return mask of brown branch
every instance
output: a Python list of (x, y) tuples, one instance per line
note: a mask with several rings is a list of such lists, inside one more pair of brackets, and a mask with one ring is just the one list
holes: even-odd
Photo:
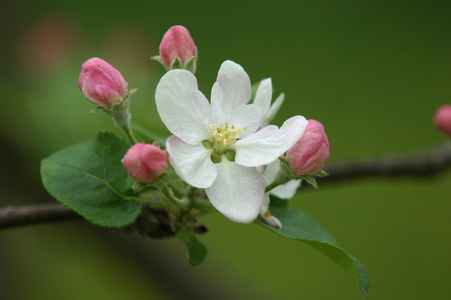
[[(7, 206), (0, 209), (0, 230), (3, 229), (27, 225), (73, 219), (84, 220), (81, 216), (63, 205), (59, 203), (46, 203), (41, 204), (22, 206)], [(147, 204), (143, 204), (141, 212), (134, 223), (126, 227), (121, 228), (121, 230), (128, 231), (137, 231), (142, 235), (158, 239), (172, 237), (176, 234), (171, 225), (171, 218), (169, 214), (166, 210), (151, 207)], [(200, 222), (190, 222), (190, 226), (195, 233), (202, 234), (207, 232), (207, 228)]]
[(406, 156), (392, 156), (373, 159), (363, 159), (352, 162), (339, 162), (325, 166), (325, 171), (331, 175), (320, 179), (322, 183), (342, 180), (347, 179), (375, 177), (385, 177), (390, 176), (394, 177), (407, 176), (424, 177), (426, 176), (437, 175), (450, 168), (451, 168), (451, 144), (448, 144), (417, 154)]
[[(435, 175), (451, 168), (451, 143), (422, 153), (409, 156), (400, 156), (386, 157), (375, 159), (364, 159), (353, 162), (340, 162), (327, 165), (325, 169), (331, 175), (321, 178), (321, 186), (325, 183), (348, 179), (389, 176), (414, 176), (421, 177)], [(9, 206), (0, 208), (0, 229), (10, 228), (25, 225), (48, 222), (71, 219), (82, 219), (79, 215), (59, 203), (52, 203), (50, 204), (43, 204), (23, 206)], [(144, 235), (154, 238), (159, 238), (170, 237), (175, 235), (170, 225), (170, 217), (166, 211), (143, 205), (142, 213), (138, 217), (135, 223), (124, 229), (129, 230), (137, 231)], [(207, 230), (203, 224), (195, 222), (191, 225), (193, 230), (198, 233), (203, 233)]]
[(0, 209), (0, 229), (21, 226), (25, 225), (71, 219), (81, 219), (81, 216), (59, 203), (44, 203), (46, 204), (41, 204), (22, 206), (7, 206)]

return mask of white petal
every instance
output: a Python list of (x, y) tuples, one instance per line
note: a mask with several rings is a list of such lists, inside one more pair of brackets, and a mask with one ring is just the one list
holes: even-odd
[[(242, 139), (255, 133), (259, 127), (260, 120), (258, 110), (254, 104), (249, 105), (242, 105), (238, 107), (233, 113), (231, 117), (228, 121), (230, 125), (235, 125), (236, 128), (241, 127), (243, 131), (239, 134)], [(245, 126), (248, 129), (244, 130)]]
[(281, 223), (276, 217), (272, 216), (269, 210), (269, 204), (270, 202), (269, 193), (266, 193), (265, 196), (264, 201), (261, 208), (260, 214), (263, 219), (271, 226), (276, 227), (274, 228), (280, 229), (282, 228), (282, 224)]
[[(271, 78), (268, 78), (261, 81), (257, 90), (253, 103), (258, 107), (260, 116), (263, 122), (263, 118), (269, 110), (270, 108), (271, 101), (272, 95), (272, 85)], [(261, 125), (261, 126), (265, 126), (268, 124), (263, 124), (265, 125)]]
[(278, 229), (281, 229), (282, 227), (282, 225), (280, 221), (275, 217), (271, 215), (272, 216), (270, 216), (266, 218), (264, 218), (265, 220), (269, 225)]
[(270, 191), (270, 195), (271, 194), (281, 199), (289, 199), (293, 198), (301, 184), (301, 180), (292, 180), (287, 183), (282, 185), (280, 185)]
[(216, 126), (220, 127), (224, 126), (225, 122), (228, 122), (228, 120), (232, 111), (232, 108), (227, 106), (229, 103), (223, 100), (224, 97), (222, 91), (219, 86), (218, 82), (215, 82), (212, 88), (211, 95), (211, 106), (215, 123)]
[(273, 125), (266, 126), (252, 135), (244, 139), (238, 141), (232, 146), (236, 151), (235, 162), (243, 166), (254, 167), (270, 164), (295, 144), (302, 136), (309, 122), (303, 116), (296, 116), (287, 120), (280, 129)]
[(235, 111), (237, 106), (243, 105), (249, 102), (251, 94), (251, 87), (250, 80), (248, 75), (241, 66), (231, 61), (225, 61), (221, 66), (218, 75), (217, 80), (212, 89), (211, 100), (212, 109), (216, 119), (220, 120), (219, 116), (225, 117), (222, 121), (227, 122)]
[(186, 143), (174, 135), (168, 138), (166, 144), (167, 151), (169, 155), (169, 159), (177, 174), (187, 183), (197, 188), (206, 188), (211, 186), (217, 175), (217, 170), (210, 157), (212, 150), (205, 149), (202, 144), (197, 145), (193, 145)]
[(254, 168), (248, 168), (229, 161), (223, 156), (222, 162), (216, 165), (218, 172), (217, 178), (211, 186), (205, 190), (208, 197), (215, 208), (232, 221), (240, 223), (250, 223), (258, 216), (264, 199), (265, 183), (260, 173)]
[[(228, 122), (229, 126), (233, 125), (237, 128), (238, 127), (244, 128), (245, 126), (247, 129), (242, 131), (240, 135), (242, 139), (243, 138), (252, 134), (259, 128), (260, 120), (258, 108), (254, 104), (244, 105), (238, 105), (233, 108), (228, 106), (229, 103), (226, 101), (222, 103), (222, 106), (214, 105), (215, 102), (212, 102), (212, 106), (214, 117), (214, 123), (217, 127), (221, 127), (225, 126), (225, 123)], [(217, 99), (217, 97), (221, 97), (222, 93), (218, 86), (218, 83), (215, 83), (212, 90), (212, 99)]]
[(265, 126), (271, 123), (281, 106), (283, 102), (285, 97), (284, 93), (281, 93), (271, 106), (269, 110), (267, 112), (263, 119), (261, 126)]
[(268, 211), (269, 207), (270, 200), (269, 193), (265, 193), (264, 200), (261, 207), (260, 214), (263, 217), (266, 212)]
[[(258, 109), (254, 104), (247, 105), (241, 104), (234, 107), (230, 106), (234, 103), (227, 101), (221, 102), (221, 105), (215, 105), (215, 103), (218, 104), (218, 102), (212, 101), (212, 108), (214, 116), (215, 125), (218, 127), (223, 127), (227, 121), (229, 126), (234, 125), (237, 127), (242, 127), (246, 126), (247, 128), (246, 132), (243, 132), (243, 136), (245, 136), (254, 133), (258, 129), (259, 125), (259, 114)], [(223, 94), (216, 81), (212, 89), (212, 99), (217, 99), (221, 98)]]
[(262, 175), (267, 185), (273, 182), (277, 175), (280, 170), (280, 162), (278, 159), (273, 162), (267, 165), (263, 170)]
[(196, 78), (190, 71), (180, 70), (172, 70), (166, 73), (161, 79), (156, 89), (155, 97), (158, 112), (163, 122), (172, 133), (184, 141), (194, 145), (199, 143), (211, 135), (211, 130), (209, 126), (212, 122), (212, 113), (210, 105), (208, 101), (203, 94), (199, 91)]

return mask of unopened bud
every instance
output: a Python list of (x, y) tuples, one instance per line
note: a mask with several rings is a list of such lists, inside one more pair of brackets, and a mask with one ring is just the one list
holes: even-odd
[(329, 159), (329, 153), (330, 147), (327, 136), (324, 131), (323, 125), (319, 122), (315, 120), (308, 120), (308, 125), (304, 133), (299, 141), (286, 152), (286, 158), (294, 173), (298, 175), (312, 175), (321, 171)]
[(161, 149), (153, 145), (149, 144), (137, 143), (130, 148), (125, 155), (123, 161), (123, 165), (131, 177), (135, 180), (141, 183), (149, 184), (167, 171), (168, 166), (166, 153)]
[(188, 69), (193, 72), (195, 68), (196, 52), (196, 47), (192, 38), (188, 31), (185, 27), (177, 25), (178, 26), (173, 26), (167, 31), (163, 37), (162, 41), (159, 48), (160, 54), (161, 59), (164, 65), (169, 69), (179, 68)]
[(86, 99), (100, 107), (110, 108), (112, 104), (120, 100), (125, 100), (128, 94), (127, 84), (121, 73), (107, 62), (100, 58), (94, 57), (86, 61), (82, 66), (82, 70), (79, 77), (78, 86), (82, 91)]
[(435, 123), (438, 129), (445, 133), (446, 134), (451, 137), (451, 105), (442, 105), (437, 111), (435, 117)]

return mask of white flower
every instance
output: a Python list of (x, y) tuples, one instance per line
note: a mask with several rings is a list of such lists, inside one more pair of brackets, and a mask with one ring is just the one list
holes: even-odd
[(221, 65), (216, 82), (213, 86), (211, 94), (211, 104), (198, 89), (196, 77), (190, 72), (185, 70), (171, 70), (162, 77), (157, 87), (155, 96), (158, 111), (163, 122), (174, 135), (168, 138), (166, 145), (170, 161), (178, 175), (189, 184), (197, 188), (203, 188), (214, 207), (231, 220), (242, 223), (252, 222), (259, 214), (264, 199), (265, 189), (265, 181), (256, 167), (267, 165), (274, 161), (298, 141), (308, 124), (307, 120), (301, 116), (295, 116), (286, 121), (280, 129), (276, 126), (272, 125), (259, 129), (261, 116), (255, 104), (247, 105), (251, 94), (250, 79), (241, 66), (231, 61), (226, 61)]

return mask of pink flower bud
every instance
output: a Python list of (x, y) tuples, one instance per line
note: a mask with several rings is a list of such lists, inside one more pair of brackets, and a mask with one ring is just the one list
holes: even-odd
[(166, 66), (171, 69), (174, 63), (177, 58), (179, 59), (184, 68), (190, 60), (196, 56), (196, 47), (193, 40), (188, 31), (185, 27), (181, 26), (172, 26), (165, 34), (159, 47), (161, 59)]
[(149, 184), (154, 180), (166, 172), (168, 166), (166, 153), (161, 149), (153, 145), (149, 144), (137, 143), (130, 148), (125, 155), (123, 161), (123, 165), (131, 177), (138, 182)]
[(101, 107), (110, 108), (113, 103), (120, 99), (125, 100), (128, 93), (127, 84), (119, 71), (102, 59), (95, 57), (86, 61), (82, 66), (82, 70), (79, 77), (78, 86), (82, 91), (86, 99)]
[(438, 129), (445, 133), (446, 134), (451, 137), (451, 105), (442, 105), (437, 111), (435, 117), (435, 123)]
[(286, 157), (295, 174), (300, 175), (312, 175), (321, 171), (329, 159), (329, 152), (330, 146), (322, 124), (315, 120), (310, 119), (307, 127), (304, 133), (298, 142), (287, 151)]

